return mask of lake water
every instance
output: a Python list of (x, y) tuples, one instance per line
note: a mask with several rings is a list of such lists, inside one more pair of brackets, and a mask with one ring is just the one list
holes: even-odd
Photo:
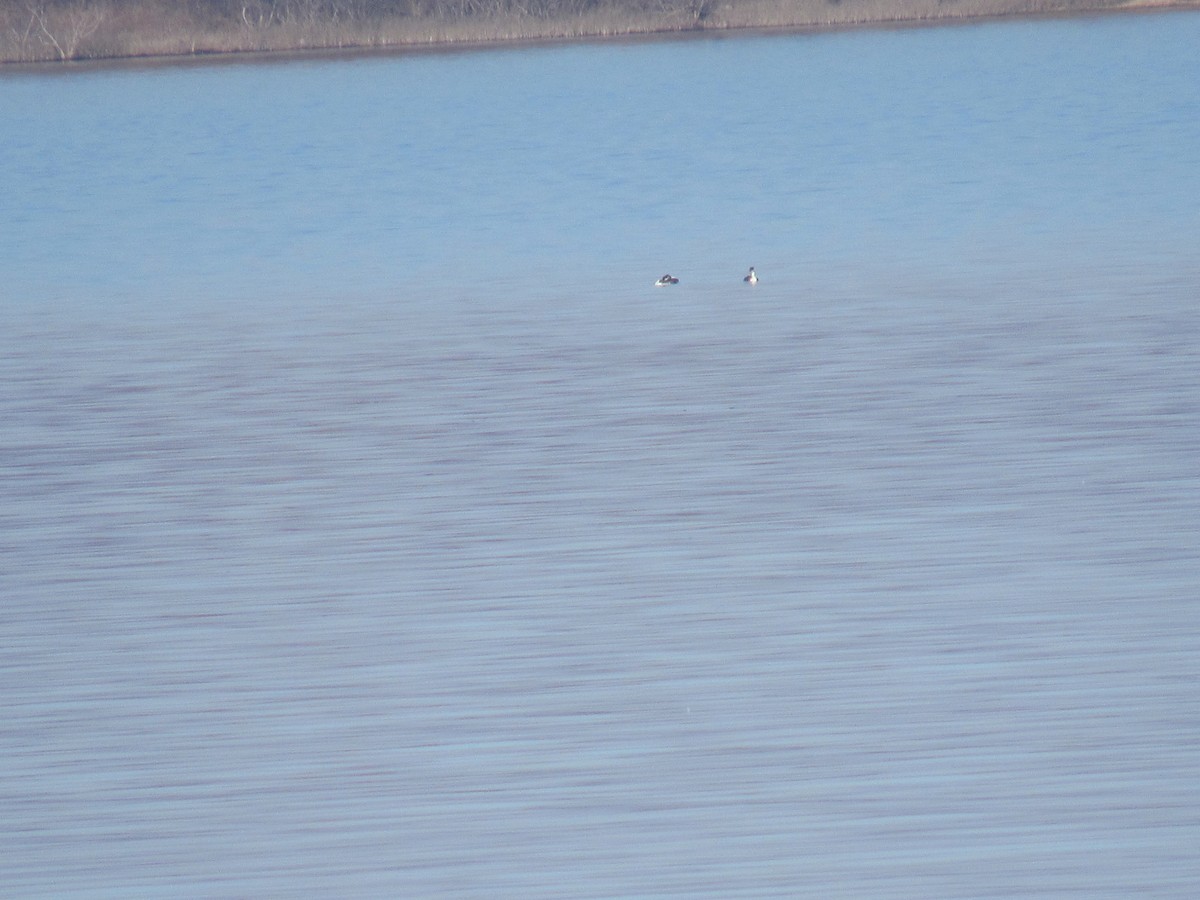
[(1200, 201), (1200, 14), (1178, 13), (815, 35), (762, 35), (349, 60), (0, 74), (0, 895), (16, 897), (1194, 897), (1200, 881)]

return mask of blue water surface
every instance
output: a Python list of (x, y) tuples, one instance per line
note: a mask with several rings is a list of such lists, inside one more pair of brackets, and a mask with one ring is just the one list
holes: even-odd
[(1192, 898), (1200, 881), (1200, 614), (1200, 320), (1200, 15), (1165, 13), (802, 35), (751, 35), (272, 63), (94, 67), (0, 74), (0, 895), (19, 897), (451, 897)]
[(1198, 223), (1200, 125), (1194, 13), (893, 31), (708, 39), (662, 44), (599, 44), (459, 54), (170, 69), (142, 68), (5, 76), (0, 91), (5, 238), (0, 247), (6, 298), (292, 297), (299, 293), (346, 296), (420, 290), (429, 279), (611, 278), (614, 287), (668, 267), (718, 282), (751, 263), (796, 282), (865, 269), (890, 282), (896, 268), (973, 277), (1038, 267), (1174, 268), (1193, 258)]

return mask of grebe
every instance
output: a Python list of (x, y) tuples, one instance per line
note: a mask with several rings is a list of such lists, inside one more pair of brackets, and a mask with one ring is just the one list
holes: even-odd
[(754, 267), (750, 267), (749, 272), (744, 278), (743, 281), (752, 285), (757, 284), (758, 280), (758, 277), (755, 271)]
[(655, 286), (665, 286), (679, 283), (679, 279), (669, 274), (664, 274), (655, 282)]

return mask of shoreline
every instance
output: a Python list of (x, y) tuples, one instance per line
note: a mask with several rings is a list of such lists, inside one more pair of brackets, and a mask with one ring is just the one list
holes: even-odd
[(406, 39), (314, 45), (300, 41), (269, 46), (221, 49), (202, 46), (193, 37), (190, 49), (172, 52), (118, 53), (34, 60), (0, 58), (0, 78), (6, 73), (50, 73), (114, 67), (149, 67), (347, 59), (422, 53), (456, 53), (584, 43), (645, 42), (751, 35), (823, 33), (862, 28), (906, 28), (1019, 20), (1062, 19), (1115, 14), (1200, 11), (1200, 0), (1031, 0), (981, 0), (968, 10), (949, 8), (935, 0), (932, 7), (921, 4), (888, 10), (886, 0), (856, 14), (851, 0), (829, 0), (843, 15), (817, 19), (804, 7), (784, 17), (763, 14), (764, 3), (748, 0), (734, 0), (706, 18), (689, 22), (667, 21), (671, 16), (620, 25), (591, 23), (579, 17), (530, 20), (515, 16), (448, 21), (429, 19), (408, 23), (415, 29)]

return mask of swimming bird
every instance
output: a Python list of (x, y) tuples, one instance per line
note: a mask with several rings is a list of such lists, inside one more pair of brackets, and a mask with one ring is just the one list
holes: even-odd
[(749, 268), (749, 273), (744, 277), (743, 281), (752, 285), (757, 284), (758, 280), (758, 277), (753, 266)]
[(679, 283), (679, 279), (673, 276), (668, 273), (663, 275), (655, 282), (655, 286), (665, 286)]

